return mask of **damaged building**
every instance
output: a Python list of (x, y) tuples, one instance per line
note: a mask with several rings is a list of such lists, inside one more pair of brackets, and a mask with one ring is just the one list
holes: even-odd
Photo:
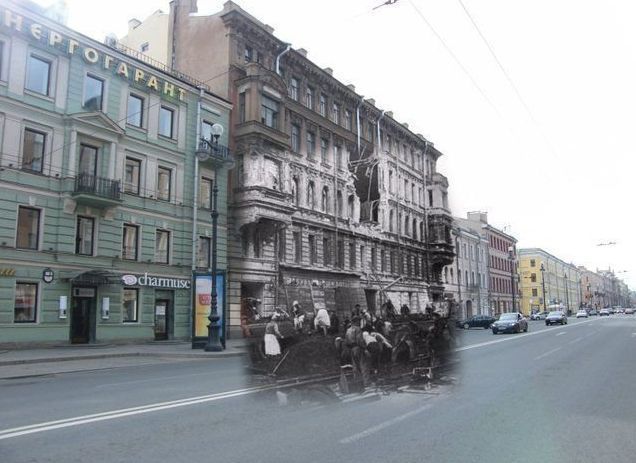
[[(228, 273), (229, 320), (232, 328), (239, 328), (241, 306), (258, 300), (259, 310), (268, 312), (298, 300), (308, 309), (322, 307), (348, 314), (356, 303), (375, 311), (389, 298), (397, 308), (406, 303), (412, 311), (423, 311), (427, 305), (443, 302), (442, 268), (452, 262), (451, 216), (447, 198), (448, 180), (435, 169), (441, 154), (431, 142), (376, 106), (373, 99), (361, 97), (352, 85), (345, 85), (332, 76), (332, 69), (319, 67), (308, 58), (306, 50), (293, 48), (273, 35), (273, 30), (229, 0), (218, 14), (199, 15), (195, 0), (174, 0), (165, 21), (135, 22), (129, 36), (142, 37), (150, 51), (165, 47), (174, 68), (207, 82), (214, 92), (232, 101), (231, 147), (236, 160), (230, 181)], [(166, 34), (157, 33), (156, 27), (166, 27)]]

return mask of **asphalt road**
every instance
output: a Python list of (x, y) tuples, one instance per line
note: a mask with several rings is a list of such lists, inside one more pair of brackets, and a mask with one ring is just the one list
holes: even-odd
[(573, 317), (567, 326), (546, 327), (542, 322), (531, 322), (528, 334), (493, 336), (489, 330), (462, 331), (458, 349), (461, 362), (457, 386), (439, 386), (423, 393), (395, 393), (367, 400), (330, 405), (280, 406), (276, 392), (252, 389), (244, 376), (240, 359), (172, 363), (0, 382), (0, 462), (99, 462), (201, 461), (248, 462), (348, 461), (379, 462), (633, 462), (636, 454), (636, 390), (636, 370), (633, 359), (636, 349), (636, 316), (614, 316), (576, 321)]

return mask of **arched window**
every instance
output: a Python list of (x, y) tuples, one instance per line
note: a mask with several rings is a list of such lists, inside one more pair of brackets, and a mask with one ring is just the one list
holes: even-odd
[(298, 206), (300, 201), (299, 185), (299, 181), (297, 177), (293, 177), (292, 182), (292, 197), (294, 205)]
[(394, 183), (393, 175), (393, 171), (391, 170), (389, 170), (388, 183), (388, 191), (391, 193), (393, 193), (393, 181)]
[(412, 224), (412, 238), (415, 240), (417, 240), (417, 220), (414, 218), (413, 217)]
[(307, 207), (311, 209), (314, 209), (315, 205), (315, 186), (313, 181), (308, 182), (307, 199)]
[(343, 211), (343, 198), (342, 193), (343, 192), (339, 191), (337, 193), (337, 215), (338, 217), (342, 217)]
[(329, 188), (325, 186), (322, 190), (321, 205), (321, 207), (322, 211), (326, 213), (329, 212)]
[(348, 216), (349, 218), (353, 218), (354, 214), (354, 196), (352, 195), (351, 194), (348, 198)]
[(425, 237), (424, 230), (424, 221), (420, 222), (420, 227), (419, 225), (420, 230), (419, 234), (420, 238), (420, 241), (424, 241)]
[(393, 210), (390, 210), (389, 213), (389, 232), (394, 232), (394, 221), (395, 219)]
[(409, 216), (407, 215), (405, 215), (404, 220), (404, 233), (405, 235), (409, 235), (409, 227), (410, 223)]

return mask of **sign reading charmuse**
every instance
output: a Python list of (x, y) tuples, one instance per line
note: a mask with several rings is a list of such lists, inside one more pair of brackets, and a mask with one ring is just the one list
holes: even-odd
[(150, 276), (146, 273), (142, 275), (134, 275), (130, 274), (124, 275), (121, 278), (122, 283), (127, 286), (145, 286), (158, 288), (179, 289), (190, 289), (191, 285), (191, 280), (183, 279), (155, 276)]

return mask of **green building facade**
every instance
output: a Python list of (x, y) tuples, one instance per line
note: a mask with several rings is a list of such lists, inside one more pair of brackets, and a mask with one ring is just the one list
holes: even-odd
[[(127, 342), (158, 339), (189, 339), (193, 332), (193, 273), (210, 271), (212, 189), (215, 182), (218, 189), (218, 211), (217, 268), (222, 276), (227, 266), (227, 173), (231, 159), (227, 146), (230, 103), (208, 92), (203, 84), (141, 61), (143, 56), (116, 45), (99, 43), (14, 2), (0, 0), (0, 344), (21, 344)], [(200, 136), (212, 141), (211, 157), (204, 161), (195, 160)], [(212, 124), (224, 126), (226, 131), (214, 143)], [(226, 301), (219, 299), (219, 311), (225, 312)]]

